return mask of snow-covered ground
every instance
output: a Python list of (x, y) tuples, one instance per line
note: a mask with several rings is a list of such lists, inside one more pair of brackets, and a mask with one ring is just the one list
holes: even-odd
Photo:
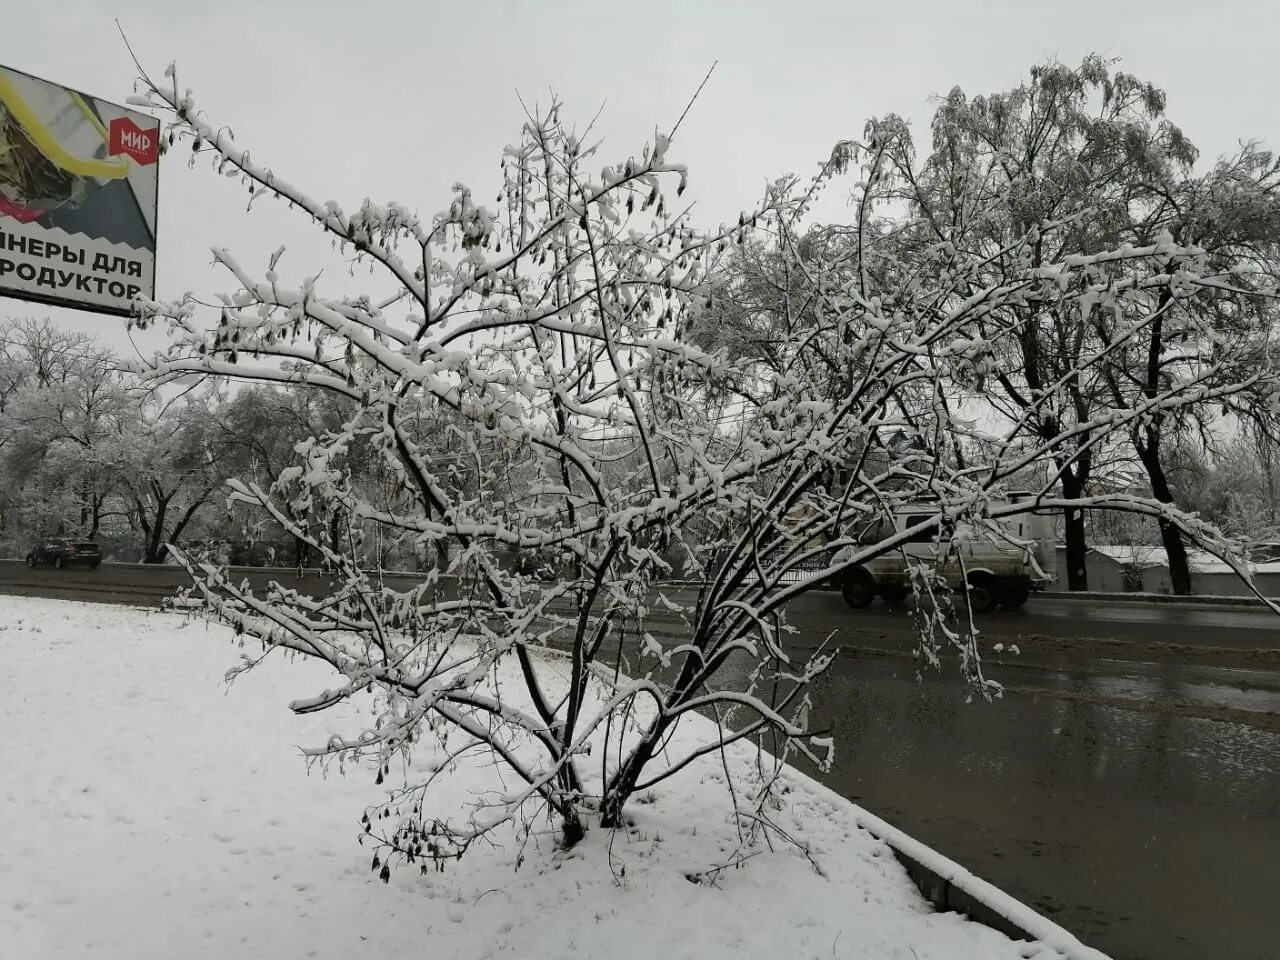
[[(797, 775), (778, 823), (810, 844), (823, 876), (793, 847), (779, 844), (699, 885), (686, 878), (724, 864), (737, 845), (719, 760), (691, 768), (630, 807), (634, 826), (615, 835), (597, 828), (569, 853), (556, 851), (552, 835), (535, 836), (518, 871), (512, 845), (475, 848), (444, 873), (399, 869), (385, 886), (370, 869), (371, 853), (357, 844), (363, 810), (386, 796), (367, 771), (308, 775), (296, 745), (320, 743), (334, 725), (333, 715), (292, 716), (289, 699), (314, 693), (324, 676), (309, 665), (269, 663), (227, 688), (221, 679), (236, 654), (228, 631), (170, 613), (0, 595), (0, 824), (0, 958), (119, 960), (408, 956), (556, 958), (765, 958), (988, 959), (1059, 955), (1042, 944), (1017, 943), (957, 915), (932, 912), (885, 845), (855, 824), (859, 810)], [(442, 786), (441, 801), (460, 801), (494, 774), (475, 761)]]

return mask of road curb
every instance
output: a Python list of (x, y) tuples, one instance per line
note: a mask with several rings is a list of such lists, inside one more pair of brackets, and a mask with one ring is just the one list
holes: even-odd
[(1053, 951), (1055, 956), (1064, 960), (1113, 960), (1109, 955), (1085, 944), (1067, 929), (1020, 900), (980, 877), (953, 860), (807, 774), (793, 768), (790, 772), (815, 796), (825, 795), (834, 803), (850, 808), (855, 825), (886, 845), (923, 897), (940, 912), (958, 912), (974, 922), (990, 927), (1015, 941), (1038, 942)]
[[(1185, 596), (1166, 594), (1136, 593), (1112, 593), (1081, 591), (1042, 591), (1032, 596), (1046, 599), (1091, 601), (1098, 602), (1132, 602), (1181, 605), (1264, 607), (1264, 603), (1256, 597), (1248, 596), (1231, 597), (1227, 596), (1203, 596), (1195, 595)], [(1273, 598), (1279, 602), (1280, 598)]]
[[(1175, 605), (1184, 604), (1215, 606), (1264, 607), (1263, 601), (1254, 596), (1216, 596), (1194, 595), (1186, 596), (1146, 593), (1074, 591), (1039, 591), (1031, 595), (1031, 603), (1037, 598), (1060, 600), (1070, 600), (1104, 602), (1154, 603)], [(654, 586), (659, 588), (666, 587), (696, 589), (704, 585), (701, 581), (679, 580), (654, 581)], [(833, 588), (814, 586), (814, 590), (829, 590), (834, 593)], [(1272, 599), (1280, 603), (1280, 596)]]

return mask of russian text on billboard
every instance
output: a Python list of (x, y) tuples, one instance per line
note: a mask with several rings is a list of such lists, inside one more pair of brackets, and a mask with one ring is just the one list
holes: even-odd
[(127, 314), (136, 295), (154, 297), (159, 122), (153, 118), (5, 67), (0, 67), (0, 294), (101, 312)]

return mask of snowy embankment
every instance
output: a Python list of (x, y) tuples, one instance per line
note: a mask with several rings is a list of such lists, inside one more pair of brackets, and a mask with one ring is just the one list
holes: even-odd
[[(0, 598), (0, 647), (7, 668), (0, 677), (0, 820), (6, 827), (0, 866), (0, 957), (116, 960), (400, 956), (560, 958), (840, 958), (986, 960), (1058, 956), (1045, 944), (1016, 943), (959, 915), (933, 913), (884, 844), (856, 825), (862, 811), (795, 774), (777, 823), (808, 843), (821, 875), (795, 847), (775, 841), (738, 866), (722, 869), (738, 847), (719, 758), (695, 765), (630, 806), (632, 827), (615, 834), (595, 828), (572, 852), (556, 851), (553, 832), (535, 833), (517, 871), (514, 844), (478, 847), (443, 872), (398, 869), (385, 886), (370, 869), (370, 852), (357, 844), (360, 814), (386, 795), (369, 771), (308, 772), (295, 747), (320, 743), (336, 723), (333, 715), (292, 716), (285, 704), (324, 685), (324, 672), (314, 666), (271, 662), (227, 688), (221, 679), (236, 654), (227, 630), (171, 614), (61, 601), (5, 597)], [(473, 758), (440, 786), (437, 803), (457, 806), (493, 782), (494, 770)]]

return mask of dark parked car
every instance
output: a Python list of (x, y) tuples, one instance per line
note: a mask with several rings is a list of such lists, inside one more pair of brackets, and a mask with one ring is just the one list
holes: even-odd
[(84, 565), (96, 569), (102, 561), (101, 548), (91, 540), (62, 538), (48, 538), (40, 541), (32, 547), (26, 558), (27, 567), (34, 567), (43, 563), (51, 564), (60, 569), (73, 565)]

